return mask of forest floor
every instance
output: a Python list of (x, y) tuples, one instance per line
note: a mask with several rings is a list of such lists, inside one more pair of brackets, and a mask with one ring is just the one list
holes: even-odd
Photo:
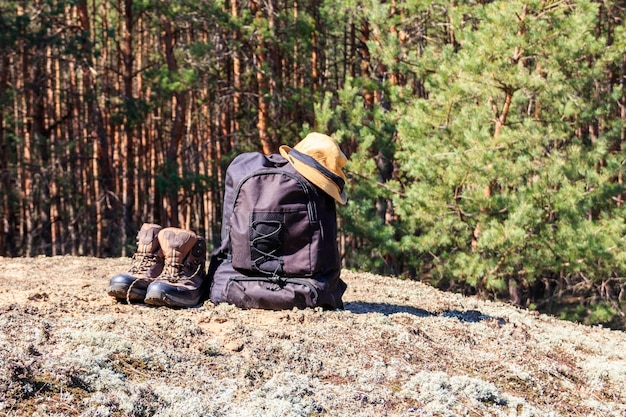
[(242, 310), (226, 304), (215, 306), (209, 302), (195, 308), (178, 309), (119, 303), (106, 294), (109, 277), (128, 268), (128, 258), (100, 259), (85, 257), (42, 257), (34, 258), (0, 258), (0, 416), (349, 416), (626, 416), (626, 333), (581, 325), (505, 305), (443, 292), (418, 282), (345, 271), (341, 275), (348, 284), (343, 311), (300, 310), (286, 311)]

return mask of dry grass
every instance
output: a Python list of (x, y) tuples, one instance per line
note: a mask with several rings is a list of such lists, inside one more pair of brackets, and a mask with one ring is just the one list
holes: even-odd
[(105, 294), (109, 277), (127, 268), (128, 259), (60, 258), (0, 259), (0, 415), (15, 416), (406, 416), (626, 416), (626, 333), (574, 324), (504, 305), (438, 291), (420, 283), (345, 271), (343, 276), (349, 286), (344, 311), (244, 311), (228, 305), (215, 306), (208, 302), (197, 308), (182, 310), (117, 303)]

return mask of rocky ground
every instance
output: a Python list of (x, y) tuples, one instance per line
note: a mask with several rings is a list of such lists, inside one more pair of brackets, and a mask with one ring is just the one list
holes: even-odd
[(118, 303), (106, 294), (109, 277), (128, 268), (129, 259), (99, 259), (83, 257), (43, 257), (35, 258), (0, 258), (0, 416), (405, 416), (626, 416), (626, 333), (574, 324), (505, 305), (439, 291), (421, 283), (346, 271), (341, 275), (348, 284), (344, 311), (246, 311), (227, 305), (213, 306), (209, 301), (191, 310)]

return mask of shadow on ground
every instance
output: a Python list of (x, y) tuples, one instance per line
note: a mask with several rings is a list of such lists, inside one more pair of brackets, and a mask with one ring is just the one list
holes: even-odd
[(494, 320), (501, 324), (506, 324), (506, 319), (499, 317), (495, 317), (484, 314), (477, 310), (468, 310), (464, 311), (454, 310), (448, 310), (438, 313), (434, 313), (427, 310), (405, 305), (398, 305), (386, 303), (358, 302), (348, 302), (344, 304), (344, 309), (356, 314), (375, 313), (379, 313), (388, 316), (392, 314), (405, 313), (420, 317), (425, 317), (438, 316), (450, 318), (455, 318), (462, 322), (474, 323), (486, 320)]

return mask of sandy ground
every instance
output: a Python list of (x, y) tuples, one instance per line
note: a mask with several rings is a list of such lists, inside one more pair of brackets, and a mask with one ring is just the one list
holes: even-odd
[(109, 277), (128, 268), (129, 259), (99, 259), (83, 257), (43, 257), (35, 258), (0, 258), (0, 416), (483, 416), (626, 416), (626, 333), (565, 322), (505, 305), (438, 291), (422, 283), (347, 271), (342, 276), (348, 284), (343, 311), (300, 310), (284, 311), (243, 310), (224, 304), (216, 306), (209, 302), (194, 308), (182, 309), (118, 303), (106, 294)]

